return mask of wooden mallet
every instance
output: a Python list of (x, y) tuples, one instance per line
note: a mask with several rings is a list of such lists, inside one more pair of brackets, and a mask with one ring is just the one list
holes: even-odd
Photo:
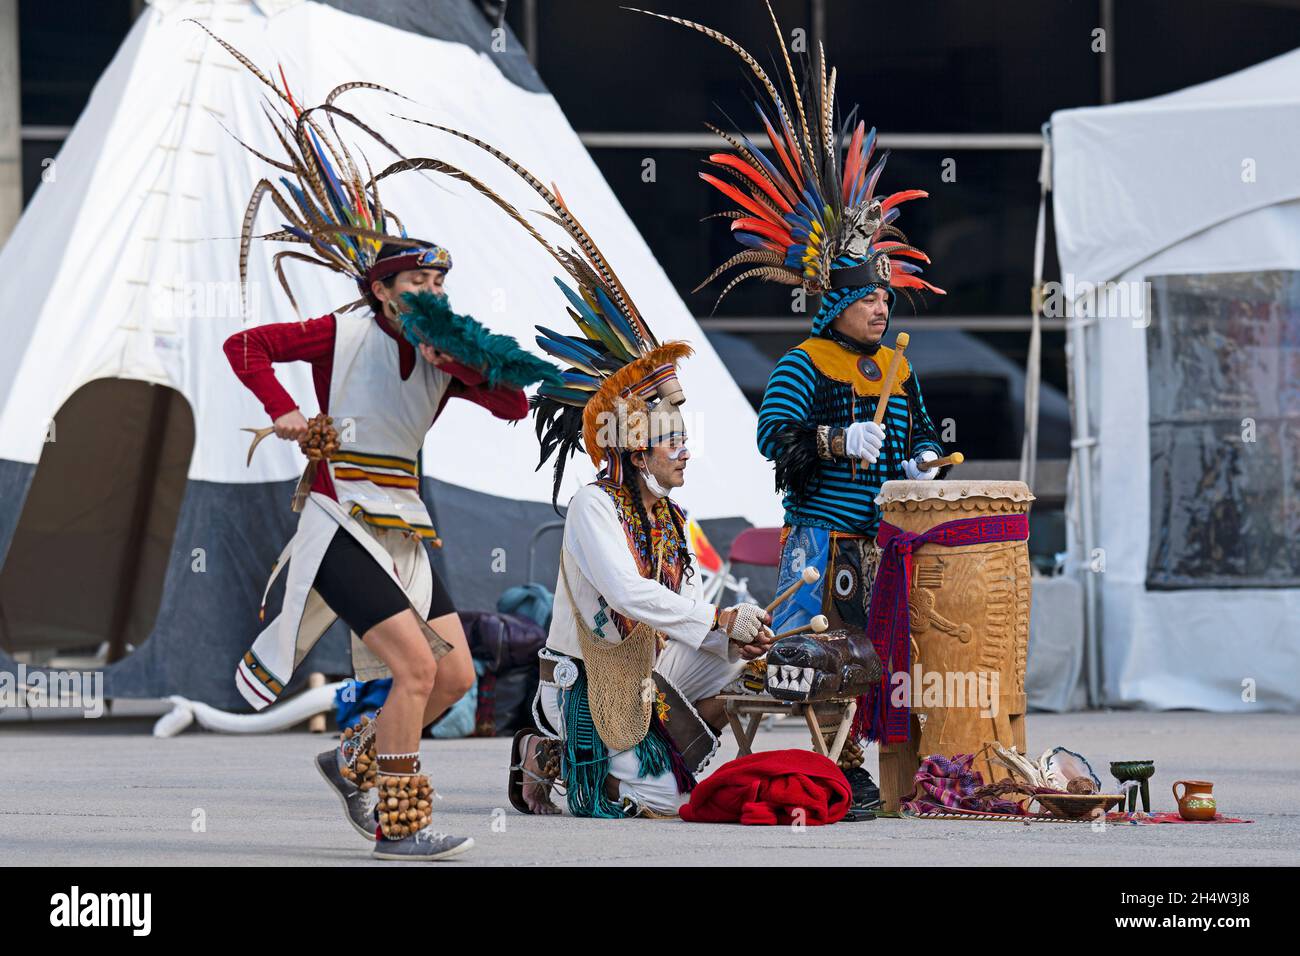
[(774, 635), (774, 640), (778, 640), (786, 637), (808, 632), (815, 633), (822, 633), (828, 629), (828, 619), (823, 615), (816, 615), (810, 620), (808, 624), (785, 631)]
[(959, 452), (954, 452), (953, 454), (940, 458), (931, 461), (919, 463), (918, 470), (925, 471), (941, 468), (950, 465), (957, 465), (964, 462), (964, 455)]
[(765, 611), (770, 614), (781, 604), (788, 599), (800, 588), (806, 584), (815, 584), (820, 578), (820, 574), (815, 567), (809, 566), (804, 568), (799, 580), (793, 583), (776, 596), (774, 600), (765, 607)]
[(898, 372), (901, 367), (905, 350), (910, 340), (908, 333), (900, 332), (896, 338), (894, 350), (888, 367), (885, 373), (873, 420), (879, 426), (883, 421), (888, 403)]

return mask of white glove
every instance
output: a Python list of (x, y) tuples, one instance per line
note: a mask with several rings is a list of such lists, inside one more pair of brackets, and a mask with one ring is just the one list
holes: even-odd
[(869, 420), (868, 422), (856, 422), (848, 426), (845, 432), (845, 453), (847, 457), (861, 460), (868, 465), (873, 464), (878, 459), (885, 435), (885, 428)]
[(911, 480), (931, 480), (938, 476), (939, 469), (935, 468), (929, 469), (923, 469), (919, 467), (920, 463), (936, 460), (939, 456), (933, 451), (927, 449), (914, 458), (904, 461), (902, 466), (905, 476)]
[(763, 618), (766, 613), (762, 607), (752, 604), (741, 604), (724, 610), (734, 613), (730, 626), (724, 630), (730, 640), (743, 644), (751, 644), (764, 629)]

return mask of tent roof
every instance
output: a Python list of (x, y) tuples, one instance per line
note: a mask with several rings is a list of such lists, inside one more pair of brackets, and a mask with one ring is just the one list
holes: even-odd
[(1054, 218), (1061, 271), (1079, 281), (1099, 282), (1114, 279), (1144, 260), (1198, 232), (1245, 213), (1300, 197), (1300, 49), (1227, 76), (1159, 97), (1115, 105), (1058, 111), (1051, 116)]

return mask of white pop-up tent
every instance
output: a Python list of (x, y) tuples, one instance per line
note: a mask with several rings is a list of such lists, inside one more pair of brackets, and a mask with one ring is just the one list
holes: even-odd
[[(291, 443), (266, 441), (246, 468), (247, 435), (239, 427), (265, 425), (265, 413), (234, 377), (221, 351), (222, 340), (240, 328), (236, 239), (253, 184), (279, 174), (235, 143), (221, 124), (270, 156), (281, 151), (259, 106), (265, 89), (187, 17), (201, 21), (270, 73), (281, 66), (299, 102), (315, 104), (339, 83), (361, 79), (401, 91), (412, 103), (364, 89), (346, 93), (336, 104), (355, 111), (407, 155), (445, 158), (492, 184), (523, 211), (542, 205), (520, 180), (488, 155), (447, 135), (391, 117), (396, 112), (460, 128), (495, 144), (543, 179), (557, 183), (662, 339), (688, 339), (698, 351), (682, 370), (695, 456), (681, 499), (695, 517), (772, 524), (781, 518), (769, 471), (754, 447), (755, 416), (509, 31), (495, 30), (470, 0), (439, 3), (415, 18), (408, 2), (158, 1), (148, 6), (108, 68), (0, 257), (0, 300), (6, 303), (0, 366), (0, 650), (113, 644), (142, 646), (105, 671), (109, 697), (179, 693), (221, 706), (236, 704), (231, 674), (239, 653), (256, 632), (261, 586), (294, 521), (287, 499), (304, 461)], [(450, 402), (423, 451), (424, 489), (446, 549), (435, 557), (462, 608), (488, 608), (506, 586), (526, 582), (531, 534), (552, 513), (550, 468), (534, 473), (538, 452), (531, 423), (508, 426), (466, 402)], [(382, 196), (412, 234), (445, 244), (455, 260), (447, 285), (454, 306), (532, 348), (535, 322), (562, 329), (568, 323), (552, 260), (489, 202), (457, 182), (409, 173), (386, 180)], [(356, 290), (327, 272), (289, 262), (287, 268), (305, 316), (321, 315), (356, 298)], [(251, 323), (295, 318), (270, 269), (271, 248), (255, 244), (250, 266)], [(316, 411), (308, 368), (297, 364), (277, 373), (307, 413)], [(393, 160), (380, 146), (339, 124), (377, 171)], [(559, 502), (593, 474), (589, 461), (574, 460)], [(268, 203), (257, 220), (260, 233), (280, 228)], [(554, 560), (539, 564), (537, 578), (554, 580)]]
[(1146, 101), (1057, 112), (1050, 123), (1055, 226), (1063, 282), (1056, 302), (1068, 307), (1076, 458), (1071, 496), (1073, 564), (1088, 589), (1095, 686), (1104, 705), (1234, 711), (1300, 708), (1300, 449), (1300, 50), (1223, 78)]

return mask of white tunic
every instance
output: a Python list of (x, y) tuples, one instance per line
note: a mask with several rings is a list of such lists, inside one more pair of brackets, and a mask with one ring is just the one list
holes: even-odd
[[(288, 684), (294, 670), (337, 617), (312, 586), (327, 547), (340, 529), (352, 535), (406, 594), (437, 657), (451, 650), (425, 623), (432, 601), (432, 572), (422, 540), (436, 538), (427, 510), (419, 494), (418, 454), (450, 382), (450, 375), (421, 360), (407, 380), (401, 378), (397, 345), (369, 314), (337, 314), (328, 408), (340, 437), (340, 450), (329, 466), (338, 501), (313, 492), (303, 508), (297, 531), (278, 560), (266, 592), (287, 563), (285, 595), (279, 614), (265, 627), (237, 667), (236, 684), (243, 697), (258, 711), (274, 702)], [(388, 676), (388, 668), (352, 634), (352, 657), (358, 679), (366, 680)]]
[[(708, 644), (710, 650), (726, 658), (728, 654), (726, 635), (711, 629), (716, 607), (696, 597), (698, 573), (683, 581), (679, 593), (641, 575), (615, 505), (608, 493), (596, 483), (581, 488), (570, 501), (565, 519), (564, 544), (569, 556), (569, 580), (577, 606), (596, 635), (615, 644), (622, 639), (605, 606), (634, 621), (644, 622), (670, 639), (698, 649)], [(582, 655), (573, 614), (561, 580), (557, 578), (553, 616), (546, 645), (554, 651), (580, 659)], [(697, 562), (688, 537), (686, 543), (692, 562)]]
[[(594, 633), (615, 643), (622, 639), (605, 606), (632, 620), (647, 623), (669, 639), (656, 661), (654, 670), (674, 686), (688, 706), (714, 695), (738, 676), (745, 664), (738, 647), (722, 630), (711, 630), (715, 607), (697, 597), (697, 574), (682, 582), (680, 593), (641, 576), (616, 507), (608, 493), (595, 483), (581, 488), (570, 502), (565, 521), (564, 544), (569, 556), (569, 581), (575, 602)], [(671, 771), (654, 777), (640, 777), (639, 762), (634, 749), (610, 753), (609, 774), (619, 781), (619, 793), (658, 813), (674, 814), (687, 797), (679, 793)], [(555, 605), (544, 656), (582, 657), (572, 610), (561, 580), (557, 580)], [(563, 690), (550, 682), (542, 682), (535, 703), (548, 726), (564, 739)], [(688, 536), (686, 544), (692, 563), (697, 561)]]

